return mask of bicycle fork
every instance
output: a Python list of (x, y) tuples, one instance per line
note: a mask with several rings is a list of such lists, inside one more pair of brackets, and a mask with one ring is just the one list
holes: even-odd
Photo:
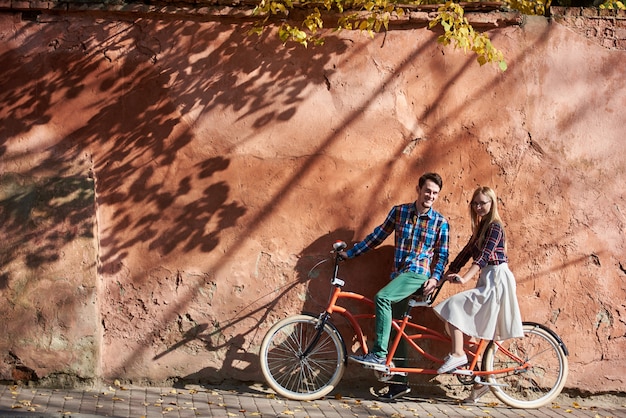
[(319, 317), (319, 322), (315, 325), (316, 333), (309, 345), (305, 349), (299, 356), (300, 360), (305, 359), (310, 353), (318, 343), (324, 328), (330, 316), (327, 312), (322, 312)]

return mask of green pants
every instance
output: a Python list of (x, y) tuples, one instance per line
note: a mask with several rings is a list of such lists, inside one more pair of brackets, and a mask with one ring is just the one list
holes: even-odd
[[(379, 357), (385, 358), (388, 353), (389, 340), (392, 326), (392, 316), (399, 317), (406, 309), (409, 297), (425, 283), (428, 278), (426, 276), (410, 272), (406, 273), (402, 273), (392, 280), (376, 294), (374, 301), (376, 318), (375, 327), (375, 343), (372, 351)], [(398, 354), (402, 357), (406, 357), (406, 345), (402, 341), (398, 349)], [(397, 304), (394, 309), (394, 304)]]

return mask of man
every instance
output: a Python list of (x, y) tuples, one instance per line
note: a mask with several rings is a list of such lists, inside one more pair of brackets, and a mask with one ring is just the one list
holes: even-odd
[[(449, 225), (446, 219), (432, 208), (442, 187), (442, 178), (437, 173), (426, 173), (420, 179), (416, 188), (417, 196), (415, 202), (398, 205), (393, 207), (382, 224), (375, 228), (373, 232), (351, 249), (340, 253), (343, 258), (349, 259), (360, 255), (380, 245), (391, 233), (395, 231), (395, 245), (394, 270), (391, 275), (391, 281), (375, 295), (375, 310), (376, 318), (375, 329), (376, 339), (372, 351), (363, 356), (351, 356), (350, 360), (363, 364), (385, 364), (387, 355), (393, 314), (397, 315), (406, 310), (409, 296), (424, 285), (424, 294), (430, 294), (437, 286), (448, 260)], [(406, 381), (391, 385), (388, 392), (380, 397), (386, 400), (391, 400), (409, 393), (410, 389)], [(401, 351), (407, 351), (404, 346)]]

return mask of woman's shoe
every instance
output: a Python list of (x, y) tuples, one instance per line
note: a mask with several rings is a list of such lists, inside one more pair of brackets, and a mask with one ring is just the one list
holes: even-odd
[(465, 404), (476, 404), (479, 399), (490, 391), (490, 390), (489, 386), (485, 385), (474, 385), (470, 394), (467, 398), (463, 400), (464, 405)]
[(465, 353), (459, 357), (450, 354), (444, 359), (444, 363), (437, 371), (438, 374), (442, 374), (450, 372), (455, 370), (459, 367), (463, 366), (469, 362)]

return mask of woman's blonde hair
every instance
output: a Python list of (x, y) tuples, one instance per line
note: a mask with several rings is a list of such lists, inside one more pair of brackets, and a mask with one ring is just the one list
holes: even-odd
[[(479, 247), (483, 244), (487, 230), (490, 224), (496, 222), (502, 227), (503, 235), (504, 233), (504, 225), (498, 211), (497, 197), (493, 189), (486, 186), (481, 186), (476, 189), (473, 194), (469, 205), (472, 227), (473, 239), (477, 240)], [(490, 211), (481, 219), (476, 212), (473, 205), (474, 199), (480, 194), (487, 196), (491, 201)], [(506, 250), (506, 240), (505, 242), (505, 252)]]

